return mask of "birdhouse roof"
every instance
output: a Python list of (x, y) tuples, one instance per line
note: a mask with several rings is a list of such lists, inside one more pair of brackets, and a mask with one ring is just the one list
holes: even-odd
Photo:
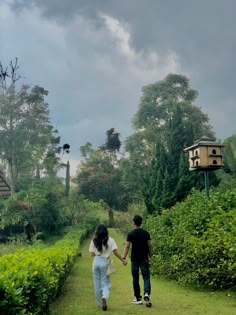
[(220, 147), (224, 147), (225, 145), (220, 143), (216, 143), (215, 141), (216, 140), (211, 138), (205, 137), (203, 137), (199, 139), (194, 142), (194, 144), (189, 147), (185, 148), (184, 151), (189, 151), (195, 148), (203, 146), (207, 146)]

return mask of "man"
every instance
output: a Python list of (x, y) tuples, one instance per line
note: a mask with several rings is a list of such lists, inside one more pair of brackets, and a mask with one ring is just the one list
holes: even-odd
[(143, 278), (144, 284), (144, 297), (145, 303), (147, 307), (151, 307), (150, 296), (151, 290), (150, 275), (149, 266), (151, 262), (152, 253), (151, 248), (151, 241), (150, 234), (145, 230), (141, 228), (142, 222), (142, 217), (139, 215), (135, 215), (133, 219), (134, 225), (134, 229), (128, 233), (126, 242), (124, 250), (123, 258), (126, 259), (131, 245), (132, 243), (131, 256), (131, 269), (133, 281), (133, 287), (135, 299), (134, 298), (133, 303), (138, 305), (142, 303), (142, 297), (140, 293), (139, 276), (139, 271), (140, 269)]

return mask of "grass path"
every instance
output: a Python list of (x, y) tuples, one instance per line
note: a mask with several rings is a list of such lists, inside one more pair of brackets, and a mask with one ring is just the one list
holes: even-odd
[[(180, 287), (174, 282), (163, 280), (152, 279), (152, 298), (153, 308), (147, 308), (143, 305), (134, 305), (130, 302), (133, 298), (130, 269), (130, 263), (125, 268), (118, 259), (114, 258), (117, 271), (115, 274), (111, 275), (112, 279), (112, 284), (111, 295), (108, 304), (108, 311), (104, 314), (123, 315), (135, 315), (140, 314), (145, 315), (147, 314), (154, 315), (158, 314), (163, 315), (236, 315), (236, 301), (235, 297), (228, 297), (223, 293), (200, 292)], [(101, 309), (96, 306), (91, 268), (92, 260), (88, 252), (89, 240), (84, 243), (81, 250), (83, 256), (77, 259), (76, 263), (67, 280), (63, 294), (51, 305), (50, 311), (50, 315), (95, 315), (104, 313)], [(124, 239), (116, 230), (110, 230), (110, 235), (117, 241), (120, 252), (122, 252), (124, 244)]]

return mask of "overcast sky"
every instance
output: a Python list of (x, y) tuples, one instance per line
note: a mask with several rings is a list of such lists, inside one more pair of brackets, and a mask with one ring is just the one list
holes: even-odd
[(137, 110), (142, 86), (163, 79), (169, 72), (186, 75), (190, 79), (191, 87), (199, 91), (199, 96), (196, 103), (209, 117), (217, 138), (224, 139), (236, 132), (236, 63), (235, 59), (236, 45), (236, 0), (85, 0), (0, 0), (0, 60), (7, 65), (11, 59), (18, 57), (23, 79), (22, 83), (39, 84), (49, 91), (47, 101), (50, 106), (52, 123), (59, 131), (63, 143), (71, 144), (71, 152), (68, 156), (74, 166), (79, 158), (79, 147), (89, 141), (95, 146), (105, 143), (105, 131), (113, 126), (121, 135), (121, 140), (132, 134), (132, 117)]

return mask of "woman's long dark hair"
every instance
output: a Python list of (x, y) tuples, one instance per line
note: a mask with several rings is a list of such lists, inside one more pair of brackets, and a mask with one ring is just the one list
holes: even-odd
[(108, 246), (108, 244), (107, 243), (109, 238), (108, 231), (108, 230), (105, 224), (99, 224), (96, 229), (94, 235), (93, 240), (95, 247), (99, 250), (97, 251), (102, 252), (102, 247), (104, 246), (106, 249)]

